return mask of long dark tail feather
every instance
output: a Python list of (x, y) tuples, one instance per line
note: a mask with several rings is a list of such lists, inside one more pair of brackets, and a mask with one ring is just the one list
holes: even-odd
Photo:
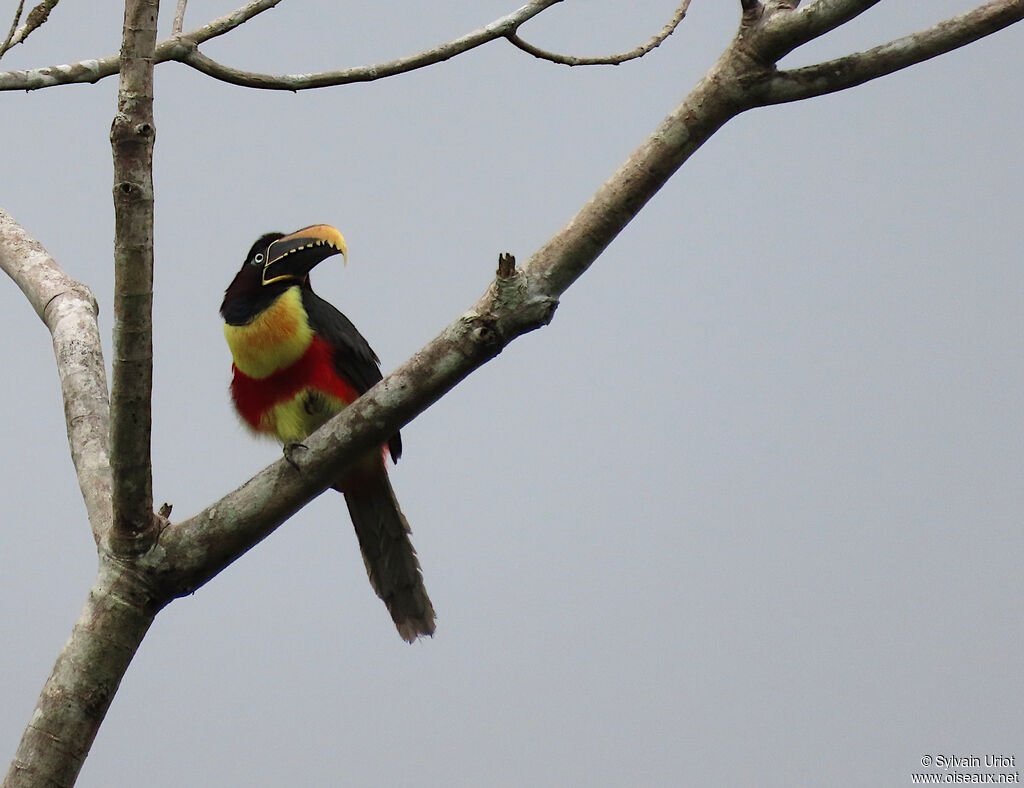
[(432, 635), (435, 629), (435, 612), (425, 589), (421, 569), (409, 535), (410, 527), (397, 502), (385, 468), (383, 463), (373, 469), (361, 469), (334, 488), (343, 492), (354, 526), (371, 585), (376, 593), (385, 603), (402, 638), (411, 643), (421, 636)]

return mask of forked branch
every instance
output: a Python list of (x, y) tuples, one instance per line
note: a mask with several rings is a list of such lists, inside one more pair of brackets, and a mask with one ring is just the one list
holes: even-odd
[(0, 43), (0, 57), (1, 59), (11, 46), (19, 24), (23, 10), (24, 4), (24, 0), (19, 0), (16, 10), (7, 35), (2, 43)]
[(1024, 19), (1024, 0), (993, 0), (977, 8), (943, 21), (925, 30), (889, 42), (871, 49), (807, 67), (776, 72), (759, 90), (758, 103), (763, 105), (797, 101), (846, 89), (895, 72), (966, 45)]
[(30, 34), (46, 22), (52, 10), (60, 0), (43, 0), (30, 11), (24, 24), (18, 27), (25, 0), (19, 0), (18, 5), (10, 31), (4, 42), (0, 46), (0, 58), (10, 48), (25, 41)]

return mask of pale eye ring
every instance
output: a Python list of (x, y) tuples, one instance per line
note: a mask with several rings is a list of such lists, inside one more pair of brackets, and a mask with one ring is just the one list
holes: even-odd
[(263, 264), (264, 259), (264, 255), (261, 253), (257, 253), (254, 257), (253, 261), (253, 265)]

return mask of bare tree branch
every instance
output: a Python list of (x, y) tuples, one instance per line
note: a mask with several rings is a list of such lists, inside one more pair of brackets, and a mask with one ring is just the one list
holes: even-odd
[(673, 33), (684, 17), (690, 4), (690, 0), (684, 0), (667, 24), (656, 34), (639, 46), (627, 52), (612, 55), (592, 57), (581, 57), (565, 55), (544, 50), (523, 40), (516, 31), (509, 33), (506, 37), (513, 45), (533, 56), (556, 63), (570, 66), (593, 65), (618, 65), (624, 62), (642, 57), (658, 46)]
[[(56, 6), (59, 0), (43, 0), (29, 12), (25, 22), (9, 39), (9, 46), (0, 47), (0, 57), (9, 48), (24, 42), (31, 33), (47, 21), (51, 10)], [(23, 0), (19, 0), (19, 5), (16, 17), (20, 19), (20, 14), (23, 7)]]
[(773, 104), (800, 100), (852, 87), (959, 48), (1024, 19), (1024, 0), (993, 0), (980, 7), (943, 21), (923, 31), (890, 42), (869, 50), (811, 66), (777, 73), (766, 84), (758, 103)]
[(180, 34), (183, 28), (184, 18), (188, 0), (178, 0), (172, 27), (172, 36)]
[(99, 542), (112, 521), (111, 480), (108, 450), (109, 406), (101, 342), (97, 324), (98, 309), (95, 300), (87, 287), (66, 275), (38, 242), (34, 239), (5, 211), (0, 207), (0, 266), (18, 285), (51, 333), (63, 397), (67, 432), (73, 461), (95, 538)]
[[(87, 60), (74, 63), (20, 71), (0, 72), (0, 90), (33, 90), (65, 84), (84, 83), (94, 83), (119, 72), (119, 55), (112, 55), (96, 60)], [(276, 6), (282, 0), (254, 0), (247, 4), (179, 37), (170, 37), (159, 44), (154, 55), (154, 63), (180, 59), (188, 47), (182, 45), (180, 38), (187, 39), (192, 46), (227, 33), (259, 14)]]
[(113, 526), (108, 547), (115, 555), (130, 554), (148, 546), (145, 538), (153, 532), (156, 520), (153, 513), (151, 451), (153, 223), (152, 155), (155, 132), (153, 117), (153, 54), (156, 42), (158, 0), (126, 0), (118, 104), (110, 134), (114, 164), (115, 245), (114, 250), (115, 297), (114, 304), (113, 370), (111, 392), (111, 464), (113, 475)]
[[(252, 0), (248, 4), (218, 18), (184, 35), (191, 40), (200, 43), (222, 35), (231, 31), (263, 12), (272, 9), (283, 0)], [(158, 63), (159, 61), (159, 49), (172, 46), (175, 39), (171, 38), (158, 45)]]
[(32, 32), (43, 25), (47, 20), (51, 11), (58, 4), (59, 0), (43, 0), (31, 10), (26, 19), (25, 24), (21, 26), (15, 35), (13, 43), (18, 44), (23, 43)]
[(179, 38), (180, 48), (171, 59), (178, 60), (216, 79), (240, 86), (263, 89), (297, 91), (360, 82), (372, 81), (410, 71), (444, 61), (496, 39), (506, 37), (524, 23), (561, 0), (532, 0), (519, 9), (479, 29), (446, 43), (410, 56), (373, 65), (307, 74), (275, 75), (240, 70), (222, 64), (202, 54), (186, 35)]
[(17, 8), (8, 33), (2, 44), (0, 44), (0, 57), (1, 59), (11, 46), (12, 41), (20, 21), (24, 5), (24, 0), (19, 0)]

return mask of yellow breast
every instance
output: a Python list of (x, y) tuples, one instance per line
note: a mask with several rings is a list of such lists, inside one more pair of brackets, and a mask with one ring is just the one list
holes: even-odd
[(272, 434), (285, 444), (301, 442), (331, 417), (347, 406), (344, 401), (323, 392), (307, 388), (298, 392), (294, 397), (276, 404), (265, 412), (261, 420), (261, 430)]
[(299, 287), (295, 286), (289, 288), (251, 322), (242, 326), (224, 325), (224, 332), (236, 367), (244, 374), (252, 378), (265, 378), (278, 370), (289, 366), (302, 357), (312, 341), (313, 331), (308, 322), (308, 316), (303, 306)]

